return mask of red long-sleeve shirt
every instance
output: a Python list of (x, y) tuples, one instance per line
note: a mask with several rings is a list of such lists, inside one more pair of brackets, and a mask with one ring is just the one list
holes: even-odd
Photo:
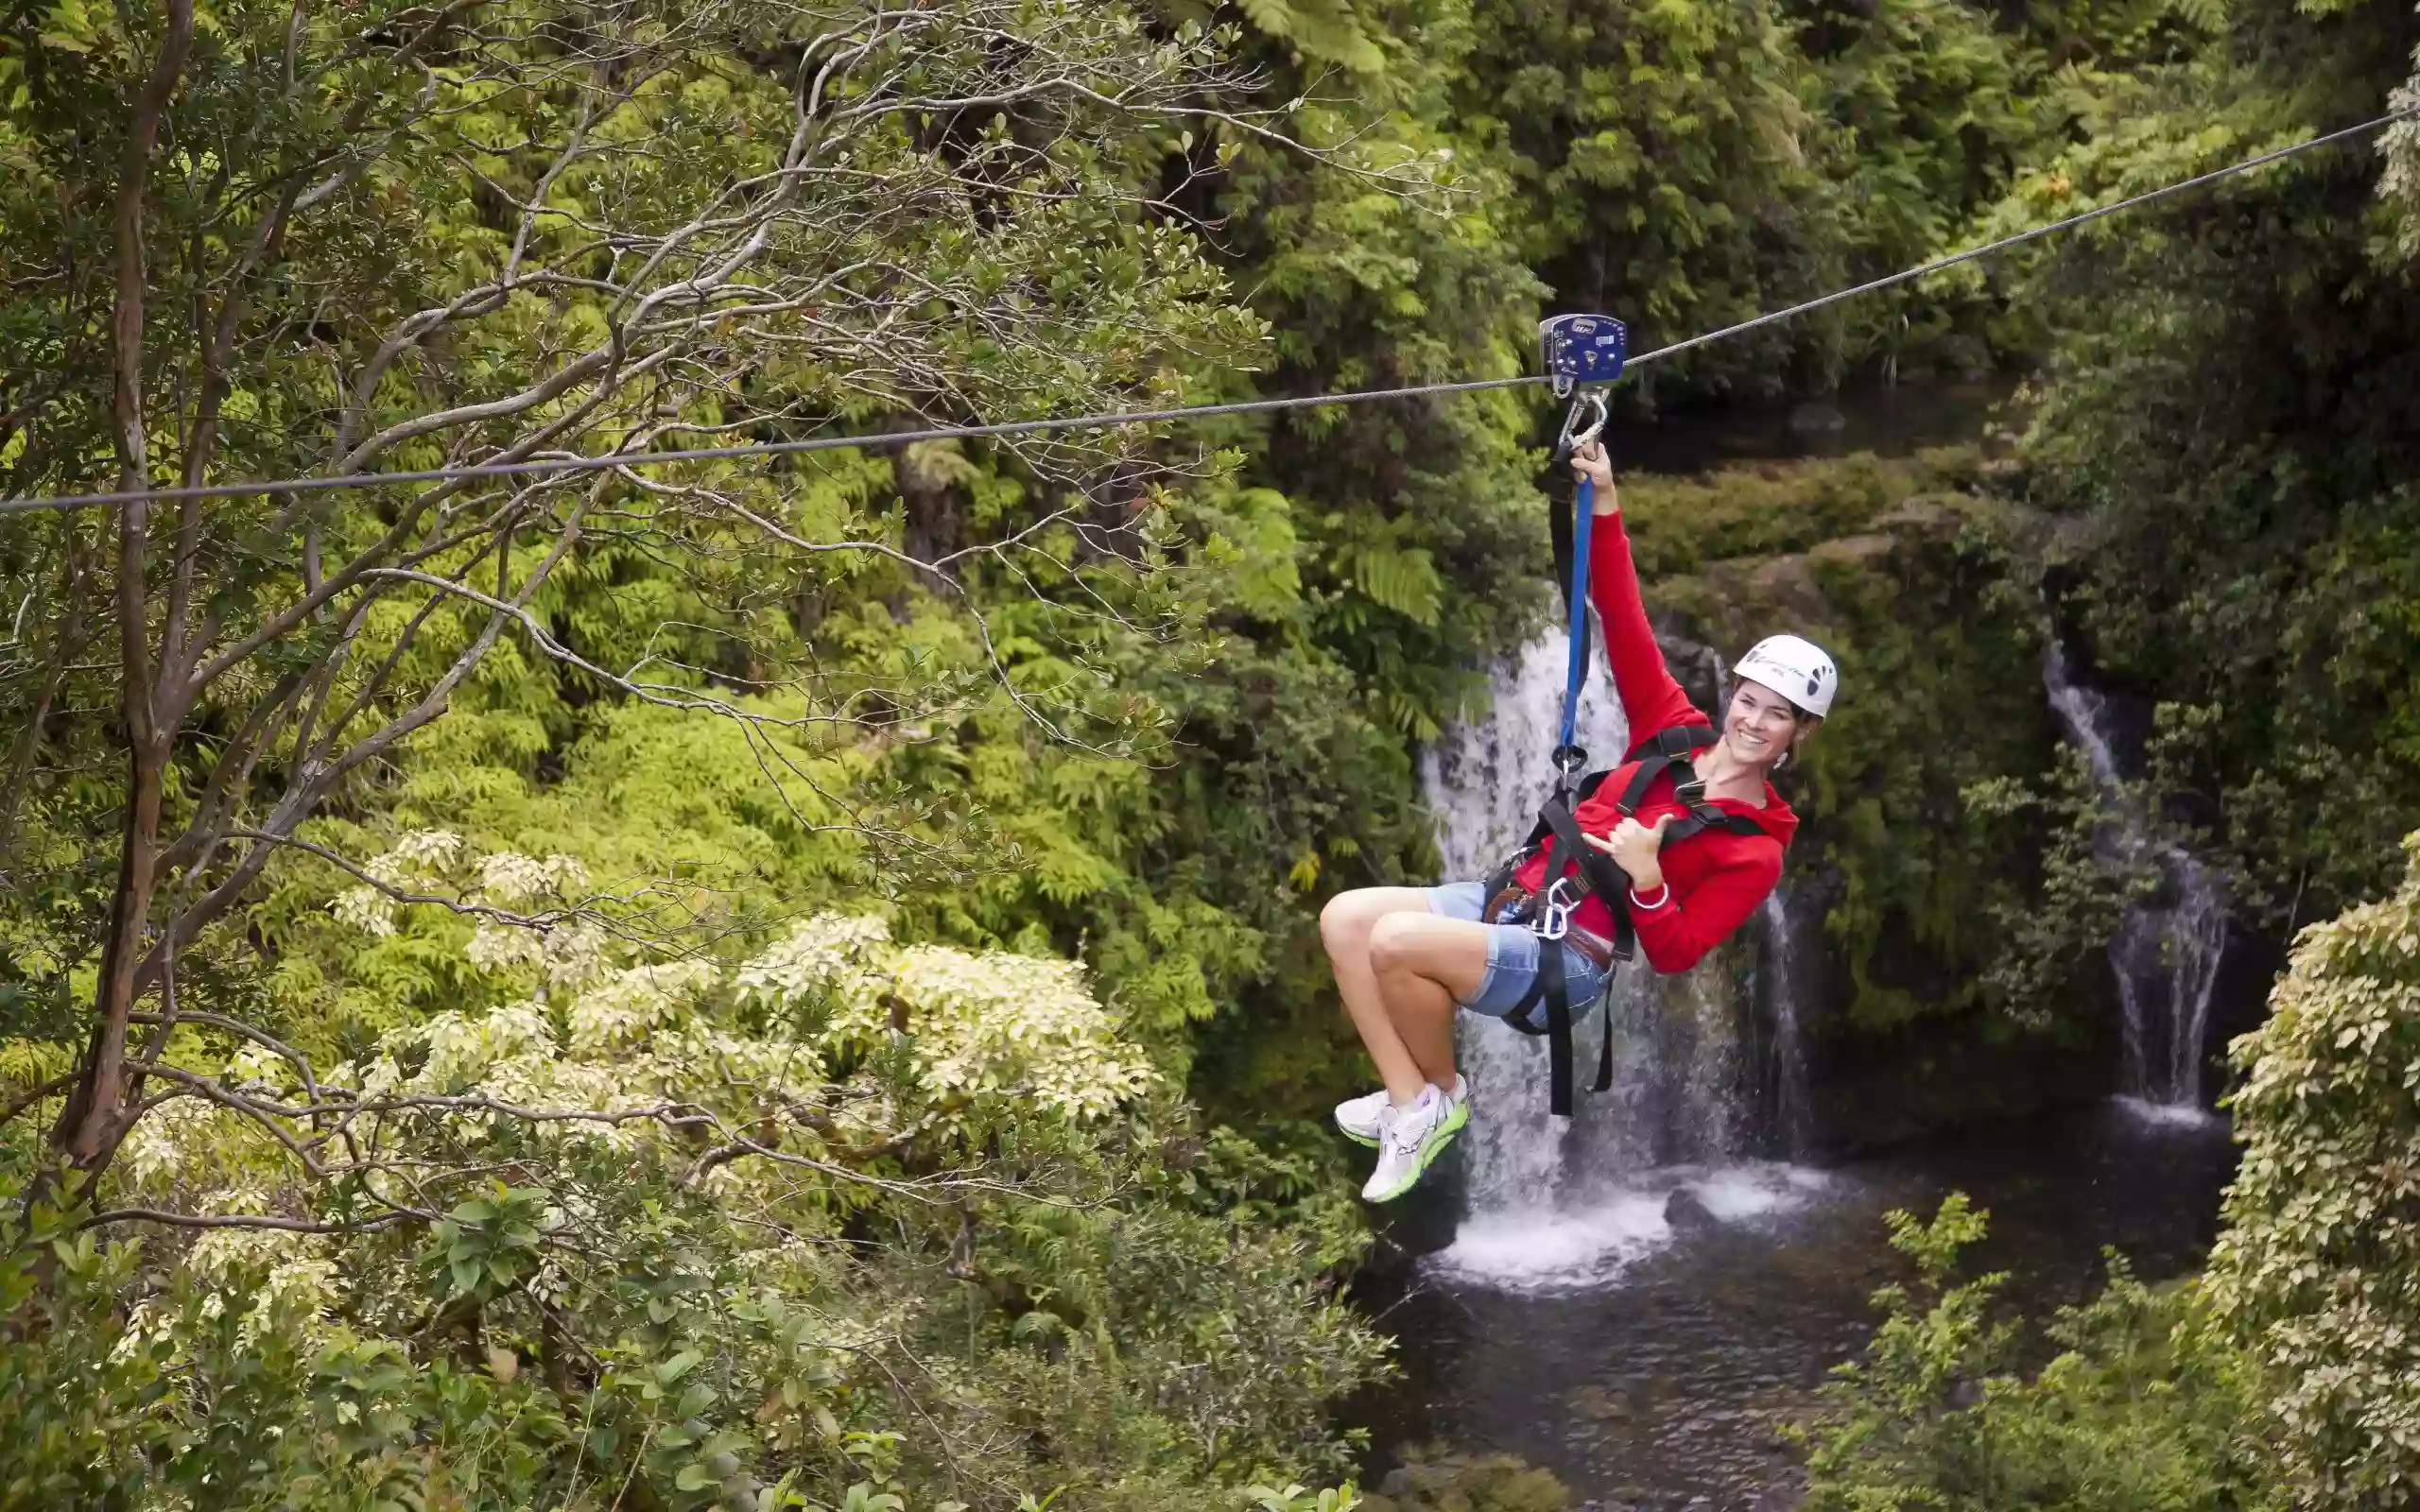
[[(1640, 946), (1650, 965), (1665, 974), (1685, 971), (1747, 919), (1779, 880), (1783, 853), (1798, 824), (1795, 815), (1768, 782), (1762, 807), (1722, 797), (1709, 799), (1721, 812), (1748, 816), (1763, 833), (1750, 836), (1714, 828), (1661, 848), (1660, 866), (1669, 892), (1660, 907), (1629, 909)], [(1593, 519), (1588, 589), (1602, 628), (1607, 657), (1634, 745), (1630, 756), (1574, 813), (1578, 824), (1587, 834), (1608, 835), (1620, 819), (1616, 805), (1634, 773), (1639, 749), (1664, 728), (1705, 721), (1667, 668), (1644, 610), (1630, 544), (1617, 513)], [(1650, 828), (1666, 813), (1685, 816), (1687, 810), (1674, 799), (1675, 767), (1653, 782), (1634, 816)], [(1608, 937), (1614, 933), (1607, 901), (1591, 894), (1573, 917), (1573, 925)], [(1532, 892), (1545, 885), (1546, 858), (1543, 847), (1517, 868), (1514, 881)]]

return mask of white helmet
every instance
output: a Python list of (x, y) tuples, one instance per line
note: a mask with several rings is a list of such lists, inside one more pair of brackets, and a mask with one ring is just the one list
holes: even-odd
[(1838, 687), (1838, 672), (1832, 660), (1824, 650), (1799, 636), (1784, 634), (1766, 638), (1753, 646), (1734, 669), (1735, 676), (1766, 685), (1807, 713), (1820, 717), (1827, 714)]

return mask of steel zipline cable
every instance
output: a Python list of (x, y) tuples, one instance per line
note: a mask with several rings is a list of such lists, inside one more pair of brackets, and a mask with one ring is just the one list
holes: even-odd
[[(1147, 410), (927, 428), (716, 447), (463, 464), (418, 471), (304, 477), (0, 500), (0, 515), (100, 507), (142, 502), (169, 502), (439, 483), (463, 479), (535, 475), (805, 454), (856, 447), (1085, 430), (1548, 385), (1546, 374), (1438, 383)], [(2401, 121), (2420, 118), (2418, 104), (1908, 268), (1627, 358), (1625, 369), (1666, 358), (1843, 301), (1907, 283), (2097, 220), (2194, 190), (2313, 150), (2373, 133)]]

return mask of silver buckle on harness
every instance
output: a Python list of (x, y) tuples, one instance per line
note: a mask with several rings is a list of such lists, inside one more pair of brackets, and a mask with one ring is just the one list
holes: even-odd
[(1577, 911), (1582, 900), (1576, 896), (1566, 897), (1565, 890), (1570, 882), (1569, 877), (1558, 877), (1541, 896), (1539, 911), (1531, 926), (1532, 932), (1547, 942), (1559, 942), (1568, 934), (1572, 915)]

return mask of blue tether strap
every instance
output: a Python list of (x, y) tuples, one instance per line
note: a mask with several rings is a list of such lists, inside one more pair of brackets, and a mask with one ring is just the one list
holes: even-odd
[(1593, 484), (1584, 478), (1578, 483), (1574, 503), (1572, 575), (1568, 589), (1568, 648), (1566, 679), (1556, 759), (1561, 766), (1566, 752), (1575, 752), (1577, 704), (1587, 676), (1587, 595), (1593, 508)]
[[(1551, 758), (1557, 773), (1556, 797), (1568, 805), (1588, 756), (1575, 742), (1579, 696), (1586, 681), (1589, 644), (1587, 591), (1593, 518), (1593, 484), (1583, 477), (1576, 486), (1571, 528), (1571, 574), (1567, 591), (1567, 668), (1559, 740)], [(1555, 449), (1555, 461), (1565, 462), (1578, 448), (1598, 440), (1605, 426), (1608, 407), (1600, 391), (1583, 390), (1571, 407)], [(1584, 429), (1577, 429), (1583, 412), (1594, 416)]]

